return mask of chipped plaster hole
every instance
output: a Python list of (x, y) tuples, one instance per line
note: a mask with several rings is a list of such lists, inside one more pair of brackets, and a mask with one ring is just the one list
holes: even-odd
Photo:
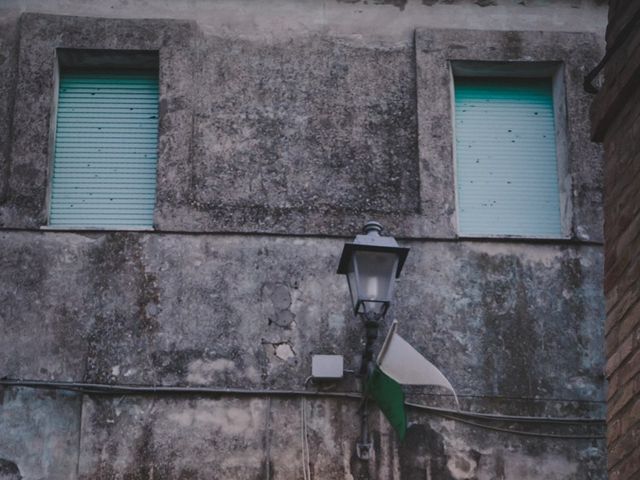
[(288, 360), (295, 357), (295, 353), (293, 349), (289, 343), (283, 342), (284, 343), (274, 344), (274, 352), (275, 356), (284, 361)]

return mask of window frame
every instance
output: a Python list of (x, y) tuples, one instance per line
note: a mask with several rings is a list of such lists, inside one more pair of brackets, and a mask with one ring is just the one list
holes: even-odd
[[(473, 60), (450, 60), (448, 65), (450, 82), (449, 83), (451, 103), (453, 182), (455, 191), (455, 205), (454, 222), (458, 238), (514, 238), (547, 239), (567, 239), (571, 237), (572, 214), (571, 176), (569, 168), (567, 111), (564, 63), (559, 61), (510, 61), (504, 62)], [(560, 231), (559, 235), (539, 234), (513, 234), (461, 233), (460, 222), (460, 207), (456, 145), (455, 108), (455, 78), (522, 78), (549, 79), (551, 83), (554, 118), (558, 196)]]
[[(420, 211), (415, 223), (411, 224), (412, 231), (423, 237), (455, 239), (460, 238), (456, 226), (456, 203), (455, 199), (452, 118), (451, 77), (451, 62), (490, 62), (495, 64), (510, 63), (540, 65), (550, 62), (562, 65), (566, 113), (561, 125), (567, 125), (566, 145), (569, 175), (562, 187), (562, 192), (569, 192), (570, 203), (562, 206), (564, 213), (566, 238), (546, 240), (553, 243), (575, 242), (601, 243), (603, 238), (602, 219), (602, 147), (591, 142), (588, 112), (592, 99), (582, 88), (585, 65), (596, 64), (600, 59), (604, 50), (601, 34), (590, 32), (440, 29), (417, 28), (415, 33), (417, 105), (418, 109), (418, 143), (420, 191)], [(512, 239), (518, 242), (528, 238), (523, 236)], [(499, 237), (509, 241), (510, 237)]]
[(115, 69), (122, 71), (129, 69), (136, 70), (148, 70), (155, 73), (160, 85), (160, 73), (159, 50), (120, 50), (56, 48), (54, 56), (53, 77), (53, 92), (51, 99), (48, 146), (47, 175), (45, 205), (45, 225), (40, 226), (40, 230), (67, 231), (156, 231), (155, 218), (155, 212), (157, 208), (158, 186), (158, 177), (160, 154), (159, 150), (160, 140), (160, 122), (158, 122), (158, 139), (156, 145), (157, 162), (156, 167), (156, 192), (154, 200), (154, 212), (151, 226), (130, 225), (116, 226), (98, 226), (94, 225), (66, 226), (51, 225), (51, 201), (52, 193), (59, 96), (60, 80), (63, 69)]

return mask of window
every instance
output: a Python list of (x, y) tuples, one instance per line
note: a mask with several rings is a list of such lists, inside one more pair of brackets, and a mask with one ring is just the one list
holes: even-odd
[(152, 54), (127, 54), (108, 52), (75, 52), (59, 52), (60, 60), (55, 125), (54, 151), (50, 190), (49, 225), (58, 228), (101, 228), (107, 229), (152, 228), (155, 202), (158, 134), (158, 80), (157, 57)]
[(455, 151), (459, 233), (463, 236), (496, 236), (559, 237), (563, 235), (556, 135), (556, 111), (554, 107), (554, 91), (552, 78), (526, 78), (478, 76), (458, 76), (454, 78), (455, 102)]

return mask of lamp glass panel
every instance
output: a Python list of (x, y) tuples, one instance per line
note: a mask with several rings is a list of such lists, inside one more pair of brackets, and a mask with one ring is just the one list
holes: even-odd
[[(390, 302), (394, 284), (398, 261), (398, 255), (393, 252), (383, 252), (359, 251), (354, 253), (354, 260), (355, 266), (358, 276), (358, 297), (360, 301), (367, 302), (367, 310), (381, 308), (386, 303)], [(371, 306), (371, 302), (377, 303)]]
[(355, 310), (358, 306), (358, 289), (359, 291), (358, 282), (358, 277), (357, 266), (353, 255), (349, 261), (348, 268), (347, 277), (351, 298)]

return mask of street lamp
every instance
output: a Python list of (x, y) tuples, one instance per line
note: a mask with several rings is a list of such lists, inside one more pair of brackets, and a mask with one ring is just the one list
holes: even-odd
[[(345, 243), (337, 273), (346, 275), (350, 291), (354, 314), (360, 316), (364, 321), (366, 339), (360, 372), (363, 378), (363, 391), (374, 370), (373, 353), (373, 346), (378, 334), (379, 323), (386, 313), (391, 302), (395, 281), (399, 276), (410, 248), (399, 247), (395, 239), (390, 236), (382, 236), (382, 225), (376, 222), (370, 221), (363, 227), (363, 234), (357, 235), (353, 242)], [(373, 446), (369, 438), (368, 427), (368, 398), (365, 390), (360, 410), (361, 418), (361, 436), (356, 446), (358, 458), (365, 460), (370, 459)]]
[(391, 302), (395, 280), (399, 276), (410, 248), (399, 247), (395, 239), (389, 236), (381, 236), (382, 225), (376, 222), (370, 221), (364, 226), (363, 234), (357, 235), (353, 242), (347, 243), (344, 246), (337, 273), (347, 275), (348, 282), (355, 314), (372, 314), (379, 317), (384, 316)]

